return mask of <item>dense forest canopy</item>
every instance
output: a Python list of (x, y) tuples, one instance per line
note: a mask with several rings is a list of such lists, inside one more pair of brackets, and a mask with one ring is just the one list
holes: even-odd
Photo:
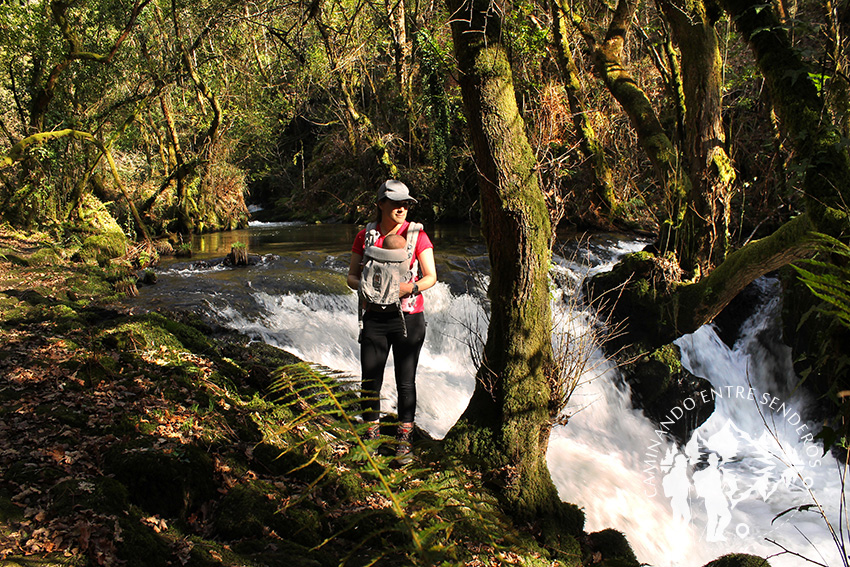
[[(142, 236), (141, 221), (152, 234), (232, 229), (247, 222), (246, 198), (278, 218), (360, 221), (370, 214), (373, 189), (381, 179), (396, 175), (413, 186), (425, 204), (416, 214), (431, 219), (478, 221), (476, 170), (462, 110), (447, 10), (441, 3), (352, 1), (279, 2), (83, 1), (4, 1), (0, 15), (2, 131), (4, 149), (2, 202), (5, 217), (15, 225), (60, 225), (99, 200), (130, 237)], [(587, 226), (632, 226), (657, 231), (687, 225), (687, 213), (714, 220), (704, 242), (712, 266), (731, 248), (770, 231), (799, 212), (806, 162), (778, 118), (763, 75), (731, 17), (714, 2), (518, 2), (493, 5), (503, 16), (500, 31), (509, 54), (518, 106), (537, 160), (537, 172), (554, 220)], [(850, 122), (847, 79), (848, 2), (776, 2), (794, 49), (807, 64), (797, 85), (813, 84), (825, 116), (846, 139)], [(695, 208), (682, 203), (700, 193), (716, 195)], [(705, 108), (686, 109), (687, 96), (701, 97)]]

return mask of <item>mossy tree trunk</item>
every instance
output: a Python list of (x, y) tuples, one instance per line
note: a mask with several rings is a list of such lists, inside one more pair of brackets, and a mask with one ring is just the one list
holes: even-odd
[(690, 271), (698, 267), (705, 274), (723, 260), (729, 249), (729, 212), (732, 184), (735, 178), (734, 169), (726, 150), (726, 140), (722, 116), (722, 62), (717, 34), (714, 27), (721, 11), (710, 12), (703, 1), (664, 0), (659, 3), (664, 13), (680, 51), (685, 107), (685, 135), (683, 153), (686, 158), (692, 184), (678, 247), (682, 267)]
[[(674, 55), (670, 62), (672, 70), (682, 69), (671, 86), (676, 91), (678, 106), (684, 111), (683, 147), (679, 149), (664, 129), (648, 97), (628, 70), (622, 54), (637, 4), (634, 0), (619, 0), (605, 37), (600, 41), (574, 11), (570, 15), (593, 53), (595, 67), (611, 93), (626, 112), (653, 167), (666, 199), (666, 209), (661, 212), (662, 228), (658, 245), (662, 252), (675, 251), (682, 267), (689, 272), (699, 270), (707, 272), (724, 258), (728, 248), (729, 201), (734, 172), (726, 150), (722, 118), (721, 79), (721, 61), (714, 24), (717, 15), (709, 14), (702, 1), (685, 3), (675, 0), (660, 1), (680, 50), (682, 62), (680, 67)], [(679, 77), (683, 93), (679, 92)]]
[(618, 203), (615, 192), (612, 171), (605, 157), (604, 150), (596, 135), (581, 97), (582, 87), (579, 78), (579, 73), (566, 40), (565, 22), (563, 16), (568, 10), (561, 5), (562, 0), (553, 0), (551, 4), (553, 38), (558, 66), (564, 81), (564, 85), (573, 119), (573, 123), (580, 141), (582, 153), (588, 161), (595, 185), (594, 204), (600, 208), (604, 217), (611, 221)]
[(574, 11), (569, 12), (573, 23), (579, 30), (592, 53), (595, 67), (608, 89), (629, 117), (630, 121), (638, 136), (640, 144), (653, 166), (655, 174), (664, 193), (666, 210), (660, 211), (662, 228), (658, 247), (665, 251), (674, 249), (676, 245), (676, 236), (681, 227), (686, 208), (687, 199), (692, 190), (692, 182), (680, 160), (678, 150), (662, 126), (648, 96), (628, 70), (623, 54), (627, 34), (638, 3), (633, 0), (620, 0), (604, 38), (599, 42), (590, 26)]
[(826, 118), (821, 97), (798, 51), (793, 49), (787, 33), (775, 11), (754, 0), (723, 0), (722, 4), (754, 52), (758, 66), (767, 84), (776, 114), (783, 130), (787, 132), (806, 168), (802, 188), (806, 199), (806, 212), (779, 229), (771, 236), (746, 246), (732, 255), (715, 270), (713, 277), (682, 289), (679, 320), (691, 327), (711, 320), (734, 295), (729, 295), (760, 275), (811, 254), (813, 247), (813, 231), (819, 231), (844, 239), (850, 227), (848, 208), (850, 197), (847, 181), (850, 177), (850, 153), (835, 125)]
[[(112, 62), (121, 46), (136, 25), (139, 16), (150, 0), (135, 0), (133, 7), (129, 12), (127, 22), (108, 52), (98, 53), (87, 51), (77, 32), (72, 26), (76, 18), (67, 13), (76, 3), (59, 0), (51, 0), (50, 8), (53, 24), (59, 28), (67, 50), (45, 75), (40, 71), (33, 73), (33, 81), (30, 86), (32, 93), (32, 101), (30, 106), (29, 127), (29, 134), (41, 132), (45, 129), (45, 118), (56, 93), (60, 78), (71, 66), (72, 62), (84, 61), (107, 65)], [(49, 62), (40, 60), (33, 66), (40, 70)]]
[(176, 205), (177, 231), (182, 234), (191, 234), (194, 230), (194, 223), (190, 210), (190, 200), (188, 194), (189, 179), (187, 179), (193, 168), (188, 166), (180, 143), (179, 136), (173, 115), (170, 97), (167, 92), (159, 96), (160, 106), (166, 125), (166, 138), (168, 142), (168, 149), (169, 159), (172, 169), (168, 179), (176, 183)]
[(354, 156), (361, 152), (364, 140), (375, 154), (379, 165), (383, 171), (384, 177), (395, 178), (398, 173), (398, 169), (386, 144), (368, 116), (357, 109), (353, 87), (355, 73), (351, 70), (352, 64), (344, 61), (351, 58), (342, 53), (337, 43), (337, 32), (324, 21), (323, 3), (319, 0), (313, 4), (315, 8), (310, 14), (322, 39), (328, 61), (339, 91), (342, 95), (343, 119), (347, 133), (349, 145)]
[(184, 42), (180, 31), (181, 25), (174, 10), (172, 15), (177, 43), (182, 53), (182, 59), (185, 70), (192, 80), (198, 95), (198, 104), (205, 115), (204, 100), (209, 105), (212, 115), (207, 131), (194, 143), (198, 148), (198, 156), (192, 163), (192, 170), (195, 166), (200, 167), (198, 189), (198, 194), (194, 199), (197, 210), (193, 211), (187, 202), (182, 206), (180, 218), (186, 217), (193, 218), (198, 216), (201, 220), (196, 224), (192, 224), (193, 229), (197, 227), (199, 232), (215, 226), (204, 226), (207, 219), (215, 218), (218, 205), (216, 191), (211, 178), (211, 167), (215, 159), (214, 153), (219, 137), (219, 131), (223, 116), (223, 111), (217, 95), (203, 79), (195, 66), (197, 44), (207, 34), (205, 29), (194, 43), (187, 47)]
[(460, 70), (460, 84), (478, 168), (483, 230), (492, 267), (490, 286), (491, 315), (483, 358), (471, 403), (447, 437), (448, 447), (471, 456), (483, 468), (499, 467), (505, 487), (503, 493), (512, 512), (528, 519), (556, 509), (560, 502), (545, 459), (551, 422), (548, 377), (554, 368), (551, 340), (551, 318), (548, 288), (548, 274), (552, 228), (535, 169), (536, 162), (517, 107), (510, 64), (501, 41), (501, 22), (488, 0), (447, 0), (448, 11), (454, 15), (452, 26), (455, 53)]
[(146, 242), (150, 242), (150, 237), (138, 211), (119, 175), (118, 170), (109, 147), (101, 142), (89, 132), (71, 129), (64, 129), (50, 132), (43, 132), (29, 136), (19, 141), (4, 154), (0, 156), (0, 171), (11, 166), (17, 161), (23, 160), (28, 149), (53, 140), (70, 137), (93, 144), (106, 159), (114, 180), (125, 198), (136, 223), (139, 234)]
[(847, 223), (847, 204), (850, 200), (847, 182), (850, 177), (850, 155), (838, 129), (828, 118), (817, 88), (809, 75), (809, 68), (792, 45), (787, 33), (773, 9), (765, 9), (764, 4), (753, 0), (722, 0), (722, 4), (750, 46), (770, 93), (775, 111), (782, 127), (789, 136), (798, 153), (805, 161), (804, 191), (808, 212), (819, 230), (838, 236)]

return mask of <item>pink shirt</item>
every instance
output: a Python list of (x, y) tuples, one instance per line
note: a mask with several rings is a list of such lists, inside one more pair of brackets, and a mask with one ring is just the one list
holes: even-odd
[[(418, 258), (422, 251), (434, 247), (424, 230), (420, 230), (414, 250), (414, 255), (411, 261), (411, 269), (413, 265), (414, 259)], [(421, 293), (414, 297), (412, 302), (406, 301), (402, 301), (402, 307), (405, 312), (410, 313), (419, 313), (424, 311), (424, 299)], [(351, 252), (363, 257), (365, 252), (365, 245), (366, 229), (364, 228), (356, 235)], [(406, 238), (408, 228), (410, 223), (406, 220), (397, 233), (401, 236)], [(385, 235), (380, 232), (380, 228), (378, 226), (379, 236), (375, 244), (379, 247), (382, 246)], [(418, 273), (413, 280), (415, 281), (419, 279)]]

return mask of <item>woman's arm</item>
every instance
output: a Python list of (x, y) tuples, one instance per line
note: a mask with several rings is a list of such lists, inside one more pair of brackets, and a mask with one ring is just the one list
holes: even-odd
[[(435, 285), (437, 281), (437, 276), (433, 248), (427, 248), (420, 253), (417, 259), (419, 264), (419, 268), (422, 274), (421, 278), (415, 282), (418, 286), (418, 290), (421, 292)], [(413, 289), (413, 283), (405, 283), (400, 283), (400, 296), (404, 297), (411, 294)], [(348, 276), (350, 281), (351, 275)]]
[(348, 275), (347, 276), (347, 285), (355, 291), (359, 289), (362, 270), (362, 255), (352, 252), (351, 257)]

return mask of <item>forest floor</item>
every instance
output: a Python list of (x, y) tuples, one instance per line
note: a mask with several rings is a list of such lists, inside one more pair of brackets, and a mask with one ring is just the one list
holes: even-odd
[(0, 566), (70, 565), (189, 566), (458, 565), (603, 565), (617, 553), (617, 533), (583, 534), (581, 518), (555, 535), (544, 536), (537, 525), (515, 525), (500, 509), (497, 497), (480, 478), (440, 453), (439, 443), (418, 440), (415, 465), (401, 470), (360, 440), (355, 397), (337, 381), (282, 351), (183, 314), (128, 309), (101, 266), (73, 262), (45, 235), (22, 234), (0, 227)]

